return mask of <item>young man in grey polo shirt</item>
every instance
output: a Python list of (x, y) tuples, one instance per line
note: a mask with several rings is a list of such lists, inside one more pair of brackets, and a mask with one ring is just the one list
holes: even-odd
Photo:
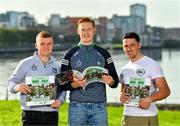
[(54, 44), (52, 35), (49, 32), (43, 31), (37, 35), (36, 40), (35, 46), (37, 49), (37, 51), (35, 51), (33, 56), (24, 59), (20, 62), (11, 76), (9, 80), (9, 89), (11, 93), (15, 93), (20, 92), (21, 100), (21, 107), (23, 111), (22, 114), (22, 124), (23, 126), (30, 125), (58, 125), (58, 109), (63, 103), (65, 99), (65, 95), (66, 95), (64, 91), (58, 92), (57, 97), (57, 98), (51, 105), (31, 106), (27, 106), (26, 103), (26, 95), (32, 91), (30, 89), (25, 82), (25, 77), (40, 76), (53, 76), (60, 73), (60, 66), (58, 62), (53, 58), (51, 54), (52, 54), (53, 46)]

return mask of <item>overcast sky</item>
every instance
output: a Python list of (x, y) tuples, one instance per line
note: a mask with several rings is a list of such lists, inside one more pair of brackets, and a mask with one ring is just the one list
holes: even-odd
[(110, 19), (114, 13), (120, 16), (128, 16), (130, 13), (130, 5), (137, 3), (145, 4), (147, 7), (147, 24), (152, 26), (156, 26), (168, 28), (173, 27), (179, 27), (180, 29), (180, 0), (0, 0), (0, 13), (4, 13), (7, 11), (26, 11), (33, 15), (37, 19), (38, 23), (46, 23), (51, 14), (60, 14), (61, 17), (72, 16), (90, 16), (96, 18), (100, 16), (106, 16)]

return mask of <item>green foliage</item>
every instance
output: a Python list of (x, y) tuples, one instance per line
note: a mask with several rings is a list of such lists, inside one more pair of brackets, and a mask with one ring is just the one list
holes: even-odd
[[(19, 101), (15, 100), (6, 101), (2, 100), (1, 102), (0, 100), (0, 126), (20, 126), (21, 124), (21, 110)], [(159, 112), (159, 120), (160, 126), (178, 126), (180, 123), (180, 113), (179, 111), (161, 110)], [(108, 106), (108, 116), (109, 126), (116, 126), (120, 125), (123, 112), (123, 107), (121, 106)], [(68, 103), (65, 103), (61, 108), (59, 112), (59, 126), (67, 126), (68, 118)]]
[(6, 47), (4, 48), (11, 47), (15, 47), (24, 46), (31, 45), (33, 44), (34, 46), (35, 38), (36, 36), (39, 31), (40, 30), (33, 29), (35, 30), (25, 30), (9, 29), (4, 29), (0, 28), (0, 47)]
[(17, 40), (18, 40), (18, 36), (16, 34), (15, 30), (1, 29), (0, 30), (0, 41), (2, 46), (7, 47), (10, 43), (13, 47), (15, 45)]
[(116, 44), (113, 44), (113, 48), (116, 49), (121, 49), (122, 48), (122, 44), (118, 44), (120, 43)]

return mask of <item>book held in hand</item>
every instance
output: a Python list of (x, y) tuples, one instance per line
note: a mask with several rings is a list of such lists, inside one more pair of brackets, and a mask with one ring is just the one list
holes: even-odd
[(56, 74), (56, 79), (57, 79), (59, 84), (62, 85), (70, 81), (73, 81), (73, 77), (75, 77), (80, 80), (86, 79), (86, 84), (84, 88), (83, 86), (84, 90), (86, 86), (91, 83), (96, 82), (103, 82), (101, 78), (103, 74), (104, 75), (108, 75), (108, 70), (102, 67), (96, 66), (91, 66), (89, 67), (88, 67), (82, 72), (75, 70), (68, 70), (61, 73), (57, 75)]
[(61, 73), (56, 75), (56, 78), (59, 84), (62, 85), (70, 81), (73, 81), (73, 71), (71, 70), (66, 70), (68, 71), (61, 72)]
[(125, 104), (124, 102), (124, 105), (131, 106), (139, 106), (139, 102), (141, 98), (144, 98), (149, 96), (150, 92), (150, 88), (151, 80), (150, 78), (136, 77), (130, 77), (126, 79), (125, 82), (125, 93), (127, 93), (130, 98)]
[(88, 67), (82, 72), (75, 70), (73, 70), (73, 72), (74, 76), (80, 80), (86, 79), (86, 83), (85, 87), (82, 87), (85, 89), (87, 85), (88, 85), (95, 82), (103, 82), (102, 80), (102, 76), (104, 75), (108, 75), (108, 70), (102, 67), (96, 66), (92, 66)]
[(25, 78), (26, 83), (29, 87), (31, 91), (31, 93), (27, 94), (26, 97), (26, 105), (29, 106), (47, 105), (49, 105), (54, 101), (55, 97), (55, 76), (35, 76), (31, 77), (27, 77)]

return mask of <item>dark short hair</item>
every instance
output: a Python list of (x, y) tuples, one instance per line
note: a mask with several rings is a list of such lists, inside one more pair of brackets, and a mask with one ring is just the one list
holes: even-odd
[(133, 38), (138, 42), (140, 42), (140, 38), (138, 34), (134, 32), (128, 32), (130, 33), (126, 33), (123, 37), (123, 39)]
[(92, 23), (93, 27), (95, 26), (95, 22), (92, 18), (88, 17), (84, 17), (84, 18), (79, 19), (77, 23), (78, 26), (79, 24), (84, 22), (88, 22)]

